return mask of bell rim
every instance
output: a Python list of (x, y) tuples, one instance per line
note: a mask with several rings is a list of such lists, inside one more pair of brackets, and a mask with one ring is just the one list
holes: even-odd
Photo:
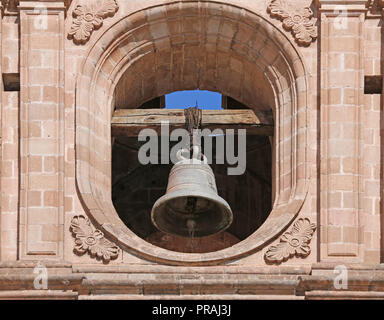
[(152, 208), (151, 213), (151, 220), (154, 226), (159, 230), (165, 232), (164, 230), (159, 227), (154, 218), (154, 213), (158, 208), (157, 204), (166, 200), (184, 197), (200, 197), (209, 200), (213, 200), (218, 203), (223, 204), (223, 208), (225, 208), (226, 213), (229, 220), (225, 228), (221, 229), (221, 230), (209, 235), (214, 235), (224, 231), (232, 225), (233, 221), (233, 213), (231, 208), (227, 201), (216, 193), (212, 192), (203, 192), (195, 190), (189, 190), (188, 196), (185, 194), (185, 190), (177, 190), (168, 194), (164, 194), (163, 196), (156, 200)]

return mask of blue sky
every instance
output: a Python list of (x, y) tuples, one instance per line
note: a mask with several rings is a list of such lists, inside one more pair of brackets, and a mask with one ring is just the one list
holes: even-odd
[(204, 109), (211, 109), (209, 110), (221, 109), (222, 103), (222, 96), (220, 93), (202, 90), (190, 90), (186, 91), (180, 91), (169, 94), (165, 96), (165, 101), (166, 109), (182, 109), (195, 106), (197, 101), (199, 108)]

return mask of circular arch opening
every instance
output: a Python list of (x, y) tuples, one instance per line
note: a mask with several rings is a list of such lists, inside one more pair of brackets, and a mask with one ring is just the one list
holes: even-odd
[[(304, 201), (307, 191), (307, 170), (306, 166), (307, 138), (306, 130), (308, 81), (302, 59), (288, 39), (275, 27), (257, 14), (229, 5), (211, 2), (178, 2), (173, 4), (157, 6), (133, 14), (122, 19), (113, 26), (93, 45), (85, 62), (77, 86), (76, 156), (78, 189), (86, 210), (101, 230), (124, 248), (141, 256), (159, 262), (179, 265), (185, 264), (200, 265), (215, 264), (233, 260), (256, 251), (279, 235), (297, 215)], [(274, 166), (274, 202), (272, 211), (265, 223), (246, 239), (228, 248), (214, 252), (198, 254), (183, 254), (156, 247), (144, 241), (123, 224), (114, 207), (111, 198), (111, 153), (111, 141), (110, 126), (114, 103), (113, 93), (117, 85), (127, 74), (130, 79), (127, 88), (133, 88), (129, 107), (135, 107), (153, 98), (173, 91), (198, 88), (219, 91), (252, 108), (260, 118), (272, 107), (275, 121)], [(179, 63), (169, 58), (182, 43), (193, 48), (183, 53), (183, 61), (197, 57), (206, 63), (202, 67), (193, 63)], [(139, 88), (134, 79), (139, 73), (144, 78)], [(168, 62), (157, 64), (151, 59), (158, 59)], [(177, 66), (173, 74), (168, 66)], [(240, 83), (232, 80), (237, 76), (241, 77)], [(269, 92), (265, 97), (259, 93)], [(216, 56), (213, 60), (209, 58), (212, 54)], [(153, 63), (157, 66), (154, 74)]]

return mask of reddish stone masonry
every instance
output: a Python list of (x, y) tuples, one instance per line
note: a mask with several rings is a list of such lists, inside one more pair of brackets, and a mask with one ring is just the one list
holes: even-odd
[[(128, 5), (119, 0), (53, 0), (1, 0), (0, 49), (1, 93), (0, 256), (0, 297), (94, 299), (105, 297), (100, 292), (105, 289), (117, 298), (168, 296), (172, 294), (189, 298), (228, 295), (232, 297), (282, 297), (299, 299), (382, 298), (383, 277), (381, 265), (383, 248), (382, 221), (383, 170), (382, 111), (382, 18), (383, 1), (289, 1), (285, 0), (258, 1), (228, 0), (218, 1), (148, 1), (130, 0)], [(271, 172), (268, 176), (272, 197), (266, 217), (260, 208), (242, 215), (243, 223), (232, 230), (247, 230), (247, 224), (258, 226), (238, 241), (221, 238), (225, 246), (193, 253), (174, 251), (177, 246), (161, 247), (156, 245), (162, 239), (148, 242), (131, 230), (120, 217), (112, 199), (113, 182), (112, 154), (115, 142), (123, 140), (112, 131), (112, 118), (117, 109), (135, 109), (170, 92), (197, 88), (219, 92), (253, 111), (258, 119), (273, 119), (273, 135), (269, 136)], [(33, 271), (38, 261), (47, 267), (51, 276), (49, 292), (33, 292)], [(341, 265), (348, 269), (348, 289), (340, 290), (334, 286), (334, 269)], [(247, 201), (262, 194), (254, 176), (247, 187)], [(238, 193), (235, 213), (243, 210), (245, 193)], [(262, 165), (263, 157), (252, 156), (253, 166)], [(154, 280), (159, 274), (169, 275), (169, 281)], [(138, 159), (127, 155), (130, 164)], [(229, 183), (217, 173), (217, 179)]]

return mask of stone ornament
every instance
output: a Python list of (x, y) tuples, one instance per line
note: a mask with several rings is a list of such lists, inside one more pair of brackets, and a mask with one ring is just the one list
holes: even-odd
[(308, 256), (311, 251), (309, 245), (312, 238), (313, 234), (316, 229), (316, 225), (310, 222), (309, 218), (299, 218), (294, 224), (291, 231), (287, 232), (280, 238), (280, 242), (276, 245), (270, 247), (265, 254), (265, 261), (272, 263), (281, 263), (293, 257), (294, 256), (303, 258)]
[(116, 0), (103, 0), (101, 3), (97, 2), (98, 6), (94, 5), (91, 7), (84, 5), (79, 5), (74, 9), (73, 14), (74, 19), (70, 30), (68, 35), (70, 39), (74, 38), (73, 39), (76, 44), (82, 44), (86, 43), (89, 39), (94, 30), (99, 29), (103, 24), (103, 20), (108, 17), (113, 17), (119, 8)]
[(283, 27), (287, 30), (292, 32), (297, 42), (301, 45), (309, 46), (313, 40), (317, 39), (318, 33), (317, 28), (315, 24), (316, 20), (312, 20), (313, 16), (313, 11), (308, 7), (298, 8), (294, 8), (285, 1), (287, 0), (272, 0), (267, 9), (271, 16), (272, 17), (276, 17), (283, 21)]
[(87, 251), (92, 257), (96, 257), (98, 259), (102, 259), (106, 264), (112, 259), (117, 259), (119, 252), (119, 248), (114, 244), (108, 240), (104, 237), (104, 233), (99, 230), (94, 228), (91, 224), (88, 218), (87, 218), (82, 215), (79, 215), (72, 218), (70, 229), (72, 233), (75, 238), (75, 245), (74, 252), (80, 255), (84, 255)]

